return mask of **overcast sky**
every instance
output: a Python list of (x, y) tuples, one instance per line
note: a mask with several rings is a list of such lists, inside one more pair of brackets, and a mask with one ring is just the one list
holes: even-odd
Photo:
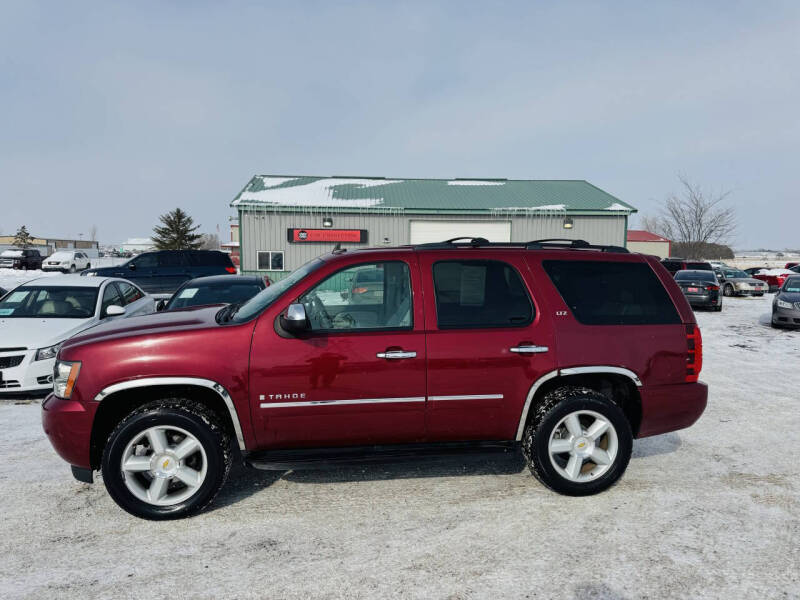
[(13, 233), (22, 223), (38, 236), (86, 236), (94, 224), (102, 243), (118, 243), (129, 237), (148, 237), (160, 213), (180, 205), (207, 231), (227, 230), (230, 200), (255, 173), (411, 177), (491, 177), (587, 180), (651, 215), (678, 185), (678, 173), (714, 190), (729, 190), (740, 220), (735, 247), (800, 247), (800, 2), (787, 2), (573, 2), (418, 2), (48, 2), (0, 0), (0, 233)]

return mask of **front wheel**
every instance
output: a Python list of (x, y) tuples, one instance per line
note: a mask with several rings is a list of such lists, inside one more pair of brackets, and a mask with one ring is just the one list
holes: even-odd
[(155, 520), (182, 518), (197, 513), (210, 503), (223, 485), (231, 466), (230, 437), (214, 413), (202, 406), (185, 399), (167, 399), (150, 403), (139, 408), (124, 419), (110, 435), (103, 454), (102, 463), (103, 480), (110, 495), (121, 508), (138, 517)]
[(533, 474), (548, 487), (559, 493), (576, 496), (589, 495), (601, 492), (612, 486), (626, 470), (632, 452), (632, 435), (630, 425), (623, 411), (605, 396), (589, 388), (565, 387), (550, 391), (540, 402), (523, 438), (523, 451)]
[(76, 271), (76, 267), (75, 265), (71, 265), (69, 269), (69, 273), (72, 274), (74, 274)]
[(724, 296), (731, 297), (734, 295), (734, 289), (732, 285), (727, 285), (723, 288), (723, 292)]

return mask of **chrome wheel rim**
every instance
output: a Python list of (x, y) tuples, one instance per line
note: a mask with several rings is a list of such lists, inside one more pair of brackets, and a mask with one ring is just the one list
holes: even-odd
[(594, 411), (583, 410), (570, 413), (560, 420), (551, 432), (548, 444), (548, 451), (551, 463), (559, 475), (571, 482), (584, 483), (595, 480), (609, 470), (616, 460), (619, 447), (617, 432), (608, 418)]
[(207, 457), (204, 449), (196, 437), (184, 429), (173, 426), (154, 426), (140, 432), (127, 445), (123, 453), (120, 465), (123, 479), (128, 490), (139, 500), (155, 506), (169, 506), (185, 501), (196, 493), (204, 482), (207, 472)]

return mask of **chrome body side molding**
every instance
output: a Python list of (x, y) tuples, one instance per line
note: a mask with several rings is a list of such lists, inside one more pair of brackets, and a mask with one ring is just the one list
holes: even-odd
[(229, 412), (240, 450), (246, 450), (240, 423), (236, 409), (228, 392), (223, 386), (212, 380), (190, 377), (154, 377), (129, 380), (114, 384), (105, 388), (95, 396), (94, 401), (99, 403), (106, 397), (116, 392), (139, 388), (157, 386), (170, 386), (191, 385), (209, 388), (218, 394), (223, 400)]
[(636, 386), (640, 387), (643, 385), (637, 374), (628, 369), (612, 366), (584, 366), (562, 369), (560, 371), (561, 375), (565, 376), (583, 374), (599, 374), (606, 373), (623, 375), (631, 379)]
[(516, 437), (516, 441), (521, 441), (533, 397), (545, 382), (560, 376), (567, 376), (585, 374), (614, 374), (626, 376), (639, 388), (643, 385), (639, 377), (631, 370), (619, 367), (618, 366), (587, 366), (575, 367), (551, 371), (536, 380), (529, 390), (523, 409), (518, 426)]
[(302, 407), (319, 406), (367, 404), (386, 403), (396, 403), (425, 402), (425, 397), (403, 397), (399, 398), (382, 398), (360, 399), (326, 400), (291, 402), (262, 402), (259, 407), (268, 409), (277, 408)]

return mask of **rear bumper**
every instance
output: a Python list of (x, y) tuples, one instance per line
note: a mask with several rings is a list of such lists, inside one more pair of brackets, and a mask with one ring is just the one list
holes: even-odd
[(646, 437), (665, 433), (689, 427), (696, 422), (703, 413), (707, 405), (708, 387), (704, 382), (657, 386), (647, 386), (640, 389), (642, 404), (642, 418), (637, 438)]
[(91, 428), (93, 415), (89, 413), (81, 402), (61, 399), (50, 393), (42, 404), (42, 421), (43, 429), (57, 453), (67, 462), (74, 467), (82, 469), (91, 469), (90, 458), (90, 450)]
[(714, 294), (696, 295), (686, 295), (687, 300), (691, 306), (718, 306), (720, 303), (719, 293), (712, 293)]

